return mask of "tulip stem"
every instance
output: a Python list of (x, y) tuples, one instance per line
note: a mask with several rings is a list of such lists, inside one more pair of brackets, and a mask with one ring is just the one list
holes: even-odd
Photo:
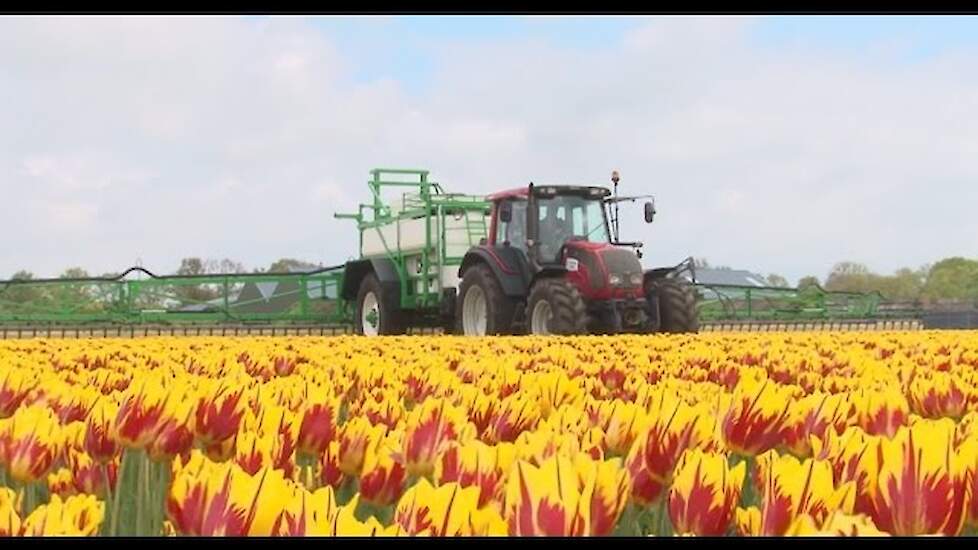
[[(114, 503), (113, 492), (108, 473), (108, 463), (102, 465), (101, 469), (106, 493), (106, 507), (108, 507), (110, 503)], [(109, 523), (103, 521), (103, 534), (110, 534), (104, 532)], [(115, 514), (110, 509), (109, 514)]]
[(755, 461), (753, 457), (748, 456), (741, 459), (746, 463), (746, 473), (741, 495), (741, 506), (746, 509), (755, 503), (756, 497), (753, 480), (753, 473), (755, 465)]
[(393, 523), (394, 505), (389, 505), (378, 508), (375, 517), (380, 523), (386, 527)]
[(117, 477), (118, 483), (117, 490), (113, 496), (112, 511), (110, 529), (109, 533), (111, 537), (117, 535), (118, 520), (120, 509), (120, 497), (128, 463), (130, 462), (129, 457), (131, 453), (125, 449), (121, 458)]
[(22, 516), (26, 519), (30, 515), (34, 508), (34, 502), (32, 484), (28, 483), (25, 483), (20, 486), (20, 494), (23, 510)]
[(149, 499), (152, 508), (153, 536), (159, 536), (162, 532), (162, 525), (163, 521), (162, 506), (165, 502), (165, 492), (163, 488), (163, 474), (162, 463), (154, 462), (150, 462), (152, 482)]
[(668, 516), (667, 495), (662, 495), (658, 508), (657, 520), (656, 535), (661, 537), (668, 536), (671, 529), (666, 530), (672, 524)]
[(141, 451), (139, 457), (139, 478), (137, 479), (136, 522), (137, 536), (143, 536), (147, 534), (147, 528), (144, 524), (146, 497), (148, 481), (148, 461)]
[(614, 534), (618, 536), (643, 536), (642, 514), (642, 510), (636, 503), (628, 503), (624, 509), (615, 529)]
[(157, 510), (158, 512), (158, 522), (157, 526), (161, 534), (163, 531), (163, 525), (166, 520), (166, 500), (168, 496), (170, 470), (170, 462), (162, 462), (158, 464), (158, 482), (157, 486), (158, 502)]

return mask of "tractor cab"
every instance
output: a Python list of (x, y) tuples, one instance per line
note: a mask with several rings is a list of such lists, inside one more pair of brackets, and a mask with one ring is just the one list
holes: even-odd
[(527, 255), (527, 259), (539, 269), (563, 265), (565, 248), (579, 248), (585, 243), (610, 247), (611, 241), (604, 199), (610, 194), (607, 189), (598, 187), (547, 186), (536, 187), (531, 186), (496, 194), (489, 198), (494, 203), (491, 243), (516, 247)]
[(494, 205), (492, 244), (517, 248), (524, 256), (530, 272), (535, 275), (542, 273), (564, 273), (586, 299), (641, 298), (644, 277), (639, 254), (621, 246), (641, 247), (641, 243), (620, 243), (613, 240), (611, 222), (617, 218), (614, 213), (609, 217), (609, 206), (614, 202), (608, 189), (600, 187), (558, 186), (531, 186), (489, 197)]
[[(661, 327), (657, 295), (640, 261), (640, 243), (617, 242), (617, 204), (623, 200), (634, 200), (640, 197), (619, 198), (603, 187), (585, 186), (530, 186), (491, 194), (492, 214), (487, 242), (469, 253), (461, 268), (456, 330), (464, 334), (507, 333), (518, 328), (533, 334), (558, 334), (642, 332)], [(654, 205), (646, 203), (646, 222), (652, 222)]]

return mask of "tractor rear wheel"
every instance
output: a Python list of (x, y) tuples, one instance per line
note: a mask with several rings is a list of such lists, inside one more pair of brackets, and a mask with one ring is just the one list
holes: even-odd
[(527, 316), (528, 332), (535, 335), (563, 335), (586, 334), (588, 317), (585, 303), (577, 288), (562, 278), (547, 278), (539, 281), (534, 285), (530, 293), (527, 305)]
[(393, 296), (381, 286), (375, 275), (371, 273), (365, 277), (361, 283), (357, 298), (357, 305), (355, 319), (355, 326), (357, 334), (369, 336), (405, 334), (406, 329), (406, 322), (403, 313), (397, 303), (397, 296)]
[(696, 295), (693, 286), (683, 281), (672, 279), (651, 279), (646, 284), (646, 295), (651, 300), (654, 295), (657, 300), (659, 316), (658, 332), (679, 333), (697, 333), (699, 328), (698, 315), (696, 307)]
[(456, 301), (455, 334), (468, 336), (503, 335), (511, 333), (515, 309), (515, 302), (506, 296), (492, 271), (485, 264), (479, 264), (465, 270), (459, 288), (459, 294)]

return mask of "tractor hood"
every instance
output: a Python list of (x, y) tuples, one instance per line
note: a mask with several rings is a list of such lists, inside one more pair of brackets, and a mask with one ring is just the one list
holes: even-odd
[(642, 286), (644, 270), (637, 256), (633, 250), (614, 246), (608, 243), (595, 243), (583, 241), (571, 241), (566, 243), (567, 258), (576, 259), (579, 265), (585, 268), (588, 285), (593, 291), (619, 289), (630, 289)]

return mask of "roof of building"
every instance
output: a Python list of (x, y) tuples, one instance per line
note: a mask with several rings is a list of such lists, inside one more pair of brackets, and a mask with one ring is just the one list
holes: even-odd
[[(762, 287), (769, 286), (766, 280), (763, 276), (744, 270), (701, 268), (695, 268), (696, 282), (700, 284), (751, 286)], [(690, 279), (689, 274), (684, 274), (685, 278)]]

